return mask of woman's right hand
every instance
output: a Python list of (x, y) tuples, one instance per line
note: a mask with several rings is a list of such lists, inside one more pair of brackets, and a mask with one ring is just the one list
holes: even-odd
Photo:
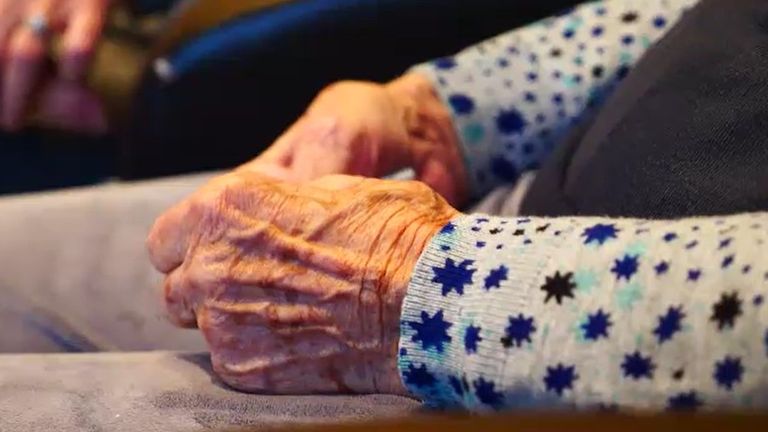
[[(111, 0), (0, 0), (0, 128), (13, 131), (22, 128), (30, 115), (37, 117), (40, 122), (50, 126), (76, 131), (99, 133), (106, 129), (106, 122), (102, 108), (95, 94), (86, 87), (85, 80), (93, 53), (100, 39), (106, 16)], [(46, 68), (52, 36), (60, 36), (60, 47), (53, 75)]]
[(259, 157), (239, 169), (253, 170), (285, 181), (304, 182), (330, 174), (347, 174), (375, 177), (385, 176), (403, 168), (413, 168), (417, 179), (427, 184), (454, 206), (460, 206), (466, 198), (467, 191), (463, 162), (449, 113), (426, 78), (413, 74), (408, 74), (386, 85), (364, 82), (339, 82), (323, 90), (311, 104), (303, 116), (296, 122)]

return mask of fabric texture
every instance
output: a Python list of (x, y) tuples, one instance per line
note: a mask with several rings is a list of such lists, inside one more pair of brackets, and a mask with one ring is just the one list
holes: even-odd
[(589, 3), (564, 11), (561, 15), (503, 34), (465, 50), (454, 56), (443, 58), (415, 67), (414, 71), (429, 76), (445, 103), (452, 109), (455, 127), (461, 143), (473, 196), (478, 199), (499, 184), (514, 183), (522, 172), (537, 169), (571, 130), (591, 117), (593, 112), (616, 87), (647, 49), (668, 32), (690, 6), (697, 3), (693, 0), (614, 0)]
[(503, 218), (479, 215), (463, 216), (446, 225), (419, 259), (403, 306), (399, 364), (406, 386), (429, 404), (444, 407), (465, 407), (479, 411), (507, 408), (552, 408), (707, 409), (768, 408), (768, 268), (763, 257), (768, 253), (768, 214), (757, 213), (725, 217), (659, 221), (595, 218)]
[[(664, 409), (766, 408), (768, 399), (768, 313), (765, 302), (768, 269), (763, 264), (767, 217), (764, 212), (721, 217), (651, 221), (613, 218), (496, 218), (479, 214), (465, 216), (444, 227), (420, 258), (405, 300), (401, 325), (400, 369), (406, 386), (430, 404), (482, 410), (529, 407)], [(566, 215), (574, 213), (679, 217), (767, 209), (765, 189), (761, 113), (760, 65), (765, 3), (748, 1), (733, 5), (714, 1), (701, 4), (671, 27), (695, 1), (634, 2), (617, 0), (587, 4), (537, 25), (516, 31), (420, 69), (431, 74), (447, 103), (451, 105), (477, 192), (502, 181), (514, 183), (521, 171), (544, 162), (522, 203), (524, 215), (530, 202), (555, 203), (543, 214)], [(629, 67), (669, 29), (670, 35), (648, 53), (651, 60), (629, 74)], [(593, 123), (580, 121), (608, 94), (614, 94)], [(633, 78), (627, 88), (612, 89), (627, 73)], [(581, 77), (577, 85), (566, 85), (574, 73)], [(588, 69), (600, 72), (586, 81), (583, 74)], [(546, 160), (554, 146), (561, 145), (552, 160)], [(561, 132), (548, 139), (553, 126)], [(542, 84), (541, 77), (558, 77)], [(544, 94), (544, 111), (537, 105)], [(568, 106), (577, 96), (582, 103)]]
[[(523, 212), (534, 215), (601, 215), (661, 218), (738, 213), (768, 209), (768, 127), (768, 89), (763, 85), (768, 64), (768, 3), (760, 0), (729, 1), (704, 1), (688, 13), (666, 37), (647, 52), (586, 128), (572, 133), (545, 163), (524, 202)], [(639, 19), (647, 17), (642, 10)]]
[(160, 296), (161, 277), (152, 267), (147, 257), (144, 241), (153, 221), (163, 211), (192, 192), (211, 176), (207, 174), (128, 184), (114, 184), (46, 193), (15, 196), (0, 199), (0, 260), (3, 264), (0, 274), (0, 291), (4, 295), (0, 307), (0, 353), (60, 352), (149, 350), (154, 349), (194, 351), (206, 349), (202, 337), (196, 332), (175, 328), (167, 321)]
[(406, 415), (419, 411), (420, 404), (413, 399), (387, 395), (349, 396), (281, 396), (248, 394), (231, 390), (213, 377), (207, 354), (195, 354), (162, 352), (116, 353), (0, 355), (0, 431), (50, 431), (67, 432), (100, 431), (130, 432), (141, 431), (190, 432), (209, 430), (224, 430), (238, 426), (252, 426), (257, 429), (334, 422), (350, 422)]
[[(148, 263), (143, 240), (155, 217), (209, 179), (213, 173), (126, 184), (113, 184), (49, 193), (0, 198), (0, 262), (4, 263), (0, 277), (0, 330), (0, 372), (0, 431), (56, 430), (62, 432), (90, 430), (130, 431), (149, 430), (187, 432), (236, 426), (269, 426), (362, 420), (414, 413), (422, 405), (414, 399), (383, 395), (355, 396), (277, 396), (246, 394), (229, 389), (217, 380), (211, 370), (206, 347), (198, 331), (174, 328), (166, 319), (158, 291), (160, 277)], [(519, 206), (520, 196), (500, 188), (479, 206), (477, 211), (507, 212)]]

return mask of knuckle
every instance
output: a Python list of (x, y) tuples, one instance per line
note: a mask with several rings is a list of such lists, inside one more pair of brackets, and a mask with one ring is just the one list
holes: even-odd
[(358, 87), (361, 83), (359, 81), (349, 80), (340, 80), (326, 86), (326, 87), (321, 90), (321, 94), (347, 90), (347, 89), (354, 88)]

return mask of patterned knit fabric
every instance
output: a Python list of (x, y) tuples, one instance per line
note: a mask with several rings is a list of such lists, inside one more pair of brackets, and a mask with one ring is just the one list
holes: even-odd
[(434, 406), (463, 406), (478, 410), (509, 407), (551, 407), (555, 406), (695, 409), (704, 406), (768, 406), (768, 263), (768, 214), (759, 213), (718, 218), (654, 221), (589, 218), (503, 218), (478, 215), (462, 216), (445, 227), (430, 244), (417, 265), (404, 304), (401, 328), (400, 370), (409, 390)]
[(413, 68), (431, 79), (445, 103), (453, 110), (455, 126), (460, 139), (474, 197), (480, 197), (497, 185), (516, 181), (521, 172), (537, 168), (570, 129), (590, 114), (627, 74), (631, 67), (650, 46), (667, 32), (695, 0), (616, 0), (586, 4), (563, 14), (502, 35), (472, 47), (453, 57), (444, 58)]
[[(662, 221), (596, 218), (502, 218), (483, 215), (463, 215), (443, 228), (427, 248), (416, 266), (403, 307), (399, 364), (404, 383), (416, 395), (435, 407), (463, 407), (478, 411), (507, 408), (554, 407), (692, 410), (696, 408), (768, 407), (768, 260), (768, 213)], [(475, 197), (502, 183), (514, 183), (521, 172), (538, 167), (559, 140), (610, 92), (649, 46), (664, 35), (694, 1), (678, 0), (617, 0), (586, 4), (558, 16), (495, 38), (456, 55), (415, 68), (433, 79), (446, 104), (452, 107)]]

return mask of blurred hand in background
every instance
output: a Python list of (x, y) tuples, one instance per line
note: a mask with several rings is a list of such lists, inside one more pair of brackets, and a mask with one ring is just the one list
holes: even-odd
[[(85, 84), (88, 68), (96, 46), (101, 36), (110, 0), (0, 0), (0, 125), (4, 130), (14, 131), (24, 126), (27, 119), (34, 116), (39, 124), (80, 132), (97, 133), (106, 130), (106, 122), (102, 107), (97, 97)], [(55, 59), (51, 56), (54, 39), (57, 43)]]

